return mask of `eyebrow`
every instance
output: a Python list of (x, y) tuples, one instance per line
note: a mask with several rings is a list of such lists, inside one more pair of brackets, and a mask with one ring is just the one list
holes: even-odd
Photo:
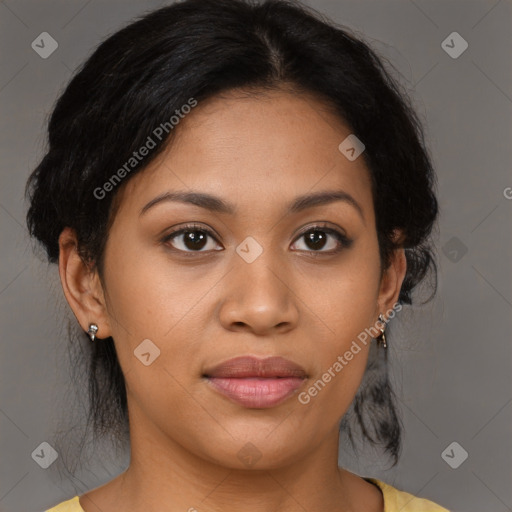
[[(166, 192), (156, 197), (147, 203), (141, 210), (139, 216), (141, 216), (154, 206), (166, 202), (179, 202), (192, 204), (208, 210), (212, 212), (234, 215), (236, 212), (236, 208), (233, 204), (213, 195), (205, 193), (193, 191), (189, 192), (176, 191), (174, 192)], [(359, 214), (365, 224), (365, 219), (363, 210), (358, 202), (348, 193), (342, 190), (329, 190), (312, 193), (309, 193), (295, 198), (292, 202), (287, 205), (286, 214), (293, 214), (315, 206), (325, 205), (338, 201), (342, 201), (354, 207)]]

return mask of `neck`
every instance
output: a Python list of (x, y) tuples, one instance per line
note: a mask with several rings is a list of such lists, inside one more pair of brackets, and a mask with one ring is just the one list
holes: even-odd
[(243, 510), (247, 512), (266, 512), (273, 511), (288, 512), (302, 510), (310, 512), (325, 510), (347, 511), (355, 509), (353, 496), (355, 476), (338, 468), (338, 429), (332, 431), (319, 446), (307, 453), (291, 457), (288, 463), (278, 463), (258, 469), (257, 461), (252, 468), (243, 469), (223, 466), (194, 454), (156, 429), (148, 429), (146, 424), (143, 436), (131, 431), (131, 459), (129, 467), (119, 478), (119, 493), (125, 508), (133, 511), (160, 512), (189, 511), (229, 512)]

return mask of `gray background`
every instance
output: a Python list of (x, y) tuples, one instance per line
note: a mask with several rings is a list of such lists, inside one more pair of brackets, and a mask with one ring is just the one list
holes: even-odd
[[(432, 499), (454, 511), (512, 511), (512, 455), (511, 317), (512, 307), (511, 234), (512, 202), (503, 191), (512, 186), (511, 149), (512, 82), (511, 77), (511, 1), (347, 1), (309, 0), (311, 6), (356, 31), (396, 68), (400, 82), (408, 89), (424, 123), (431, 153), (438, 173), (441, 216), (438, 235), (439, 283), (437, 298), (426, 306), (407, 307), (393, 325), (393, 342), (390, 347), (393, 382), (399, 396), (406, 433), (404, 450), (399, 465), (389, 472), (370, 450), (359, 460), (340, 449), (340, 464), (361, 475), (376, 477), (409, 492)], [(69, 418), (65, 400), (75, 400), (69, 378), (65, 324), (67, 309), (62, 300), (57, 270), (34, 255), (25, 231), (23, 190), (26, 179), (41, 156), (45, 140), (43, 124), (57, 96), (74, 70), (100, 41), (132, 17), (167, 2), (149, 1), (65, 1), (5, 0), (0, 2), (1, 69), (0, 74), (1, 138), (0, 236), (1, 240), (0, 291), (1, 314), (0, 409), (0, 511), (37, 511), (108, 481), (127, 466), (129, 453), (108, 461), (106, 447), (90, 449), (90, 461), (71, 475), (60, 467), (64, 452), (49, 469), (42, 469), (30, 455), (44, 440), (52, 445), (58, 422)], [(59, 47), (48, 59), (42, 59), (31, 47), (32, 40), (46, 30), (57, 40)], [(455, 60), (444, 51), (440, 43), (455, 30), (470, 44), (467, 50)], [(455, 470), (440, 455), (455, 440), (470, 456)]]

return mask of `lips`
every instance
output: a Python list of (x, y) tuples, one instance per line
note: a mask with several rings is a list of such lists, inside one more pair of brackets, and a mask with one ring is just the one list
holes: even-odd
[(205, 371), (203, 375), (214, 391), (218, 392), (239, 405), (250, 408), (265, 408), (277, 406), (291, 396), (303, 383), (307, 376), (305, 369), (293, 362), (281, 357), (272, 357), (261, 359), (250, 356), (245, 356), (232, 359)]
[(249, 356), (244, 356), (231, 359), (205, 372), (205, 377), (222, 378), (277, 378), (291, 377), (306, 378), (306, 371), (300, 366), (287, 359), (280, 357), (272, 357), (261, 359)]

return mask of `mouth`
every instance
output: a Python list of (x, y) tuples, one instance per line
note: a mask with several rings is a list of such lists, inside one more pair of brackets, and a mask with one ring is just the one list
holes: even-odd
[(282, 403), (295, 393), (307, 378), (307, 374), (303, 368), (289, 360), (279, 357), (272, 357), (261, 359), (250, 356), (245, 356), (231, 359), (211, 369), (206, 370), (203, 376), (212, 389), (234, 402), (247, 408), (256, 408), (260, 409), (274, 407)]

